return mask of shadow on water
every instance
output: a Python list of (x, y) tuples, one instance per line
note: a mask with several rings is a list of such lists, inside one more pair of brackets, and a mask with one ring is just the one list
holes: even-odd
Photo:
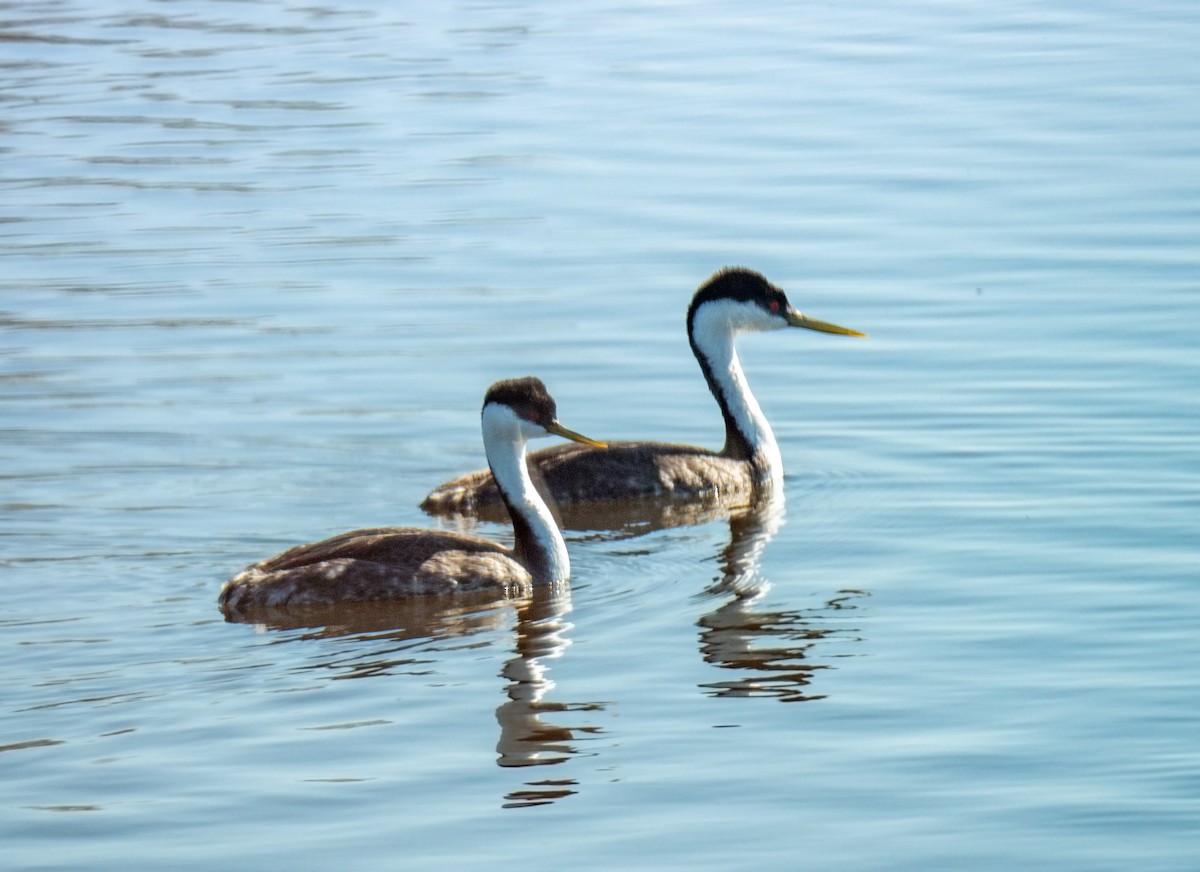
[[(289, 631), (274, 643), (344, 637), (371, 644), (346, 648), (303, 668), (330, 673), (337, 681), (398, 673), (427, 674), (432, 670), (439, 652), (430, 644), (502, 631), (512, 621), (512, 653), (499, 669), (505, 698), (495, 710), (499, 729), (496, 764), (505, 769), (560, 765), (585, 753), (586, 743), (605, 732), (587, 716), (607, 709), (607, 702), (564, 702), (550, 697), (557, 684), (550, 678), (550, 663), (569, 649), (571, 593), (567, 586), (557, 590), (539, 589), (529, 598), (498, 601), (489, 597), (434, 597), (386, 602), (274, 608), (239, 615), (237, 619), (270, 631)], [(577, 523), (611, 522), (609, 529), (619, 538), (670, 526), (686, 515), (694, 525), (724, 517), (729, 526), (729, 540), (714, 557), (720, 571), (695, 597), (706, 609), (697, 619), (700, 655), (706, 663), (740, 675), (699, 685), (708, 696), (727, 698), (773, 698), (787, 702), (823, 699), (808, 688), (816, 674), (831, 665), (810, 659), (821, 644), (836, 639), (858, 641), (857, 629), (842, 623), (862, 591), (842, 590), (816, 610), (768, 609), (761, 604), (770, 586), (761, 573), (762, 554), (784, 523), (784, 500), (779, 494), (737, 507), (643, 505), (625, 513), (622, 527), (617, 506), (590, 507), (591, 521), (579, 510), (572, 516)], [(502, 806), (514, 808), (547, 804), (577, 793), (581, 783), (575, 777), (533, 779), (504, 795)], [(560, 719), (568, 714), (575, 723), (565, 724)], [(590, 747), (587, 756), (601, 753)]]

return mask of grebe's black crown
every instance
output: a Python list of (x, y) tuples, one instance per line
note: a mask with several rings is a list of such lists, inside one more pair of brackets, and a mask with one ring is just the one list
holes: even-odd
[(513, 409), (519, 417), (544, 426), (556, 420), (556, 403), (541, 380), (535, 377), (523, 377), (499, 381), (490, 386), (485, 395), (484, 407), (491, 403), (503, 404)]
[(697, 310), (707, 302), (718, 300), (755, 303), (768, 312), (777, 313), (788, 310), (788, 301), (784, 292), (759, 273), (744, 267), (727, 267), (718, 271), (702, 284), (696, 292), (688, 309), (687, 322), (690, 327)]

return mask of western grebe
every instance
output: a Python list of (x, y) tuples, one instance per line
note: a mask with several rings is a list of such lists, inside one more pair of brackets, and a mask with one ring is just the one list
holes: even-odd
[[(604, 452), (576, 445), (555, 446), (528, 455), (533, 477), (541, 490), (562, 505), (587, 501), (616, 501), (642, 497), (717, 495), (723, 499), (738, 498), (759, 488), (777, 485), (782, 479), (782, 462), (777, 441), (746, 379), (733, 343), (740, 333), (799, 327), (822, 332), (861, 337), (867, 334), (803, 315), (790, 305), (784, 292), (753, 270), (727, 267), (714, 274), (696, 292), (687, 311), (686, 323), (690, 344), (724, 419), (726, 435), (724, 447), (716, 452), (694, 446), (646, 442), (612, 442)], [(477, 515), (500, 500), (491, 472), (480, 470), (454, 479), (433, 490), (420, 505), (428, 514)]]
[(563, 582), (569, 577), (569, 560), (564, 540), (546, 504), (534, 488), (526, 466), (525, 446), (528, 439), (556, 435), (600, 449), (604, 444), (564, 428), (556, 419), (556, 404), (540, 380), (529, 377), (496, 382), (487, 390), (482, 410), (482, 432), (487, 459), (513, 523), (515, 543), (511, 550), (489, 540), (459, 533), (415, 528), (382, 528), (358, 530), (291, 549), (265, 561), (251, 565), (225, 584), (218, 601), (226, 613), (250, 609), (382, 600), (414, 596), (488, 591), (500, 596), (528, 595), (533, 586)]

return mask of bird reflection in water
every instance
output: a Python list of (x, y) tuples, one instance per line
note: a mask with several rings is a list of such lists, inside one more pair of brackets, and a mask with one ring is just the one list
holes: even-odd
[[(808, 689), (816, 673), (832, 668), (828, 660), (849, 655), (824, 653), (823, 662), (812, 659), (838, 642), (858, 642), (858, 630), (849, 619), (869, 592), (853, 588), (833, 587), (836, 594), (814, 609), (766, 609), (762, 603), (771, 586), (760, 572), (762, 554), (784, 524), (787, 506), (782, 490), (767, 487), (747, 501), (731, 504), (717, 494), (694, 495), (685, 500), (668, 497), (584, 502), (550, 506), (562, 530), (587, 531), (587, 537), (613, 540), (632, 539), (660, 530), (727, 521), (730, 539), (715, 558), (721, 571), (699, 596), (706, 604), (717, 599), (720, 604), (698, 617), (700, 651), (704, 661), (722, 669), (739, 671), (743, 675), (701, 685), (711, 695), (721, 697), (768, 697), (790, 702), (824, 698)], [(479, 506), (476, 517), (454, 516), (450, 522), (469, 532), (490, 510)]]
[[(554, 766), (591, 752), (587, 745), (604, 731), (587, 718), (608, 708), (604, 702), (565, 703), (551, 699), (550, 663), (569, 648), (571, 593), (565, 584), (559, 588), (537, 588), (526, 598), (498, 601), (487, 596), (437, 597), (319, 607), (264, 609), (227, 618), (274, 630), (299, 631), (278, 640), (345, 638), (348, 642), (306, 669), (328, 671), (336, 680), (406, 673), (417, 675), (433, 674), (446, 643), (483, 634), (498, 634), (513, 623), (513, 653), (500, 668), (505, 698), (495, 711), (498, 726), (497, 765), (508, 770)], [(714, 667), (739, 674), (700, 685), (708, 695), (725, 698), (764, 697), (788, 701), (814, 700), (824, 696), (809, 690), (815, 674), (831, 665), (812, 658), (837, 641), (858, 641), (857, 630), (845, 620), (866, 592), (846, 589), (813, 610), (769, 609), (762, 604), (769, 587), (760, 570), (762, 554), (784, 522), (783, 494), (767, 493), (749, 505), (688, 504), (641, 501), (635, 505), (593, 506), (569, 515), (568, 528), (604, 531), (601, 535), (625, 539), (668, 527), (728, 521), (730, 538), (715, 557), (719, 572), (697, 597), (707, 608), (697, 620), (701, 658)], [(580, 785), (574, 777), (530, 779), (504, 795), (503, 807), (516, 808), (548, 804), (577, 793)], [(562, 724), (564, 715), (582, 723)]]
[(729, 514), (730, 540), (717, 559), (721, 572), (704, 591), (703, 598), (723, 600), (720, 605), (698, 618), (700, 652), (705, 661), (721, 669), (741, 672), (737, 676), (700, 685), (713, 697), (767, 697), (789, 702), (823, 699), (824, 695), (808, 689), (816, 673), (831, 665), (810, 659), (819, 645), (823, 651), (833, 641), (858, 641), (858, 630), (845, 622), (845, 613), (855, 609), (857, 600), (869, 594), (856, 589), (842, 589), (821, 608), (809, 610), (763, 608), (762, 601), (770, 586), (760, 573), (761, 554), (783, 524), (786, 509), (782, 493), (766, 493), (751, 505), (732, 509)]
[[(596, 712), (604, 709), (604, 703), (561, 703), (546, 698), (555, 685), (549, 677), (548, 661), (561, 657), (570, 643), (566, 635), (572, 625), (564, 620), (571, 607), (567, 593), (535, 589), (533, 597), (522, 607), (516, 630), (516, 656), (506, 661), (501, 674), (507, 679), (505, 690), (508, 700), (498, 708), (496, 714), (500, 727), (500, 738), (497, 745), (498, 765), (505, 767), (530, 767), (560, 764), (581, 753), (580, 742), (600, 734), (603, 730), (593, 725), (566, 726), (547, 722), (545, 715), (565, 713)], [(545, 804), (576, 792), (577, 780), (564, 778), (534, 780), (506, 796), (506, 808)]]
[(514, 603), (482, 594), (456, 597), (422, 597), (391, 601), (343, 603), (324, 605), (258, 607), (227, 614), (227, 622), (253, 624), (262, 631), (288, 632), (278, 638), (277, 644), (304, 640), (339, 639), (351, 643), (323, 650), (326, 655), (302, 669), (326, 673), (334, 680), (353, 679), (398, 673), (423, 674), (431, 671), (436, 659), (437, 647), (449, 640), (468, 637), (484, 632), (500, 632), (509, 619), (508, 610)]
[[(558, 588), (542, 587), (526, 598), (498, 601), (487, 596), (431, 597), (369, 603), (347, 603), (334, 606), (278, 607), (245, 612), (228, 619), (255, 624), (263, 630), (300, 631), (278, 641), (339, 638), (350, 642), (305, 669), (327, 671), (333, 679), (365, 678), (402, 672), (417, 675), (432, 674), (436, 668), (439, 647), (449, 641), (502, 631), (515, 612), (514, 653), (500, 669), (506, 699), (495, 709), (499, 728), (497, 765), (503, 768), (539, 767), (563, 763), (582, 752), (580, 742), (603, 732), (598, 726), (583, 724), (568, 726), (548, 722), (546, 715), (603, 711), (605, 703), (563, 703), (548, 698), (555, 684), (549, 677), (549, 662), (561, 656), (570, 645), (567, 635), (572, 625), (564, 619), (571, 609), (569, 589), (564, 585)], [(520, 807), (546, 804), (577, 793), (578, 781), (570, 778), (531, 780), (504, 795), (503, 807)]]
[[(817, 672), (831, 668), (828, 663), (813, 662), (809, 658), (814, 648), (837, 639), (858, 641), (856, 628), (840, 625), (839, 611), (855, 608), (854, 600), (867, 595), (861, 591), (846, 589), (816, 610), (763, 610), (755, 606), (753, 600), (737, 597), (699, 618), (701, 653), (705, 661), (718, 667), (746, 673), (739, 677), (701, 684), (714, 697), (772, 697), (784, 702), (808, 701), (824, 698), (825, 694), (811, 692), (808, 687)], [(758, 645), (765, 640), (775, 644)]]

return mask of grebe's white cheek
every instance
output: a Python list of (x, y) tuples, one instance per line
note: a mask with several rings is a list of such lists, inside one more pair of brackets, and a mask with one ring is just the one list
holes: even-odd
[(498, 445), (504, 443), (510, 443), (521, 439), (523, 435), (525, 422), (508, 406), (496, 403), (490, 403), (483, 409), (482, 420), (485, 445), (492, 443)]
[(520, 428), (522, 436), (527, 440), (545, 438), (552, 435), (540, 425), (524, 419), (520, 419)]
[(773, 314), (755, 304), (747, 304), (744, 329), (759, 332), (767, 332), (782, 329), (788, 326), (786, 318), (780, 314)]
[(734, 336), (745, 331), (760, 331), (771, 328), (766, 326), (766, 320), (769, 316), (761, 307), (751, 302), (724, 299), (707, 302), (698, 311), (695, 324), (695, 331), (703, 343), (707, 344), (718, 341), (718, 337)]
[(781, 314), (766, 314), (766, 324), (763, 329), (767, 331), (781, 330), (787, 328), (789, 325), (786, 318)]
[(741, 329), (756, 332), (767, 332), (782, 329), (788, 326), (786, 318), (782, 313), (772, 313), (757, 303), (748, 302), (739, 305), (739, 313), (741, 317)]

